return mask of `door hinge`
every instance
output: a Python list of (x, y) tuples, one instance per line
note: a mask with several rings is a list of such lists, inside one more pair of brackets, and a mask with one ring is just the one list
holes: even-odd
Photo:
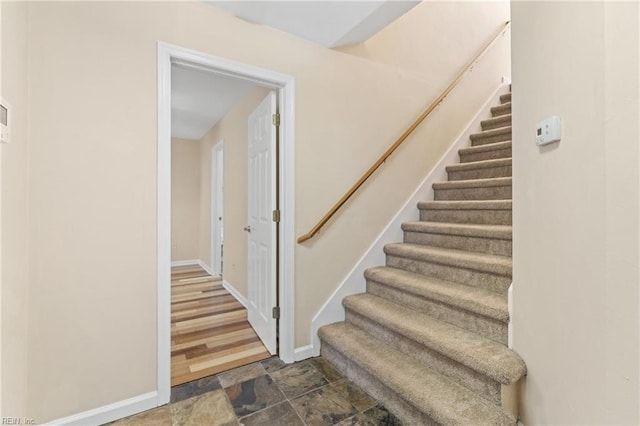
[(272, 214), (272, 218), (273, 222), (279, 223), (280, 221), (280, 210), (273, 210)]
[(276, 113), (272, 115), (272, 122), (274, 126), (280, 126), (280, 114), (278, 113)]
[(272, 317), (275, 319), (280, 319), (280, 307), (278, 306), (276, 306), (272, 308)]

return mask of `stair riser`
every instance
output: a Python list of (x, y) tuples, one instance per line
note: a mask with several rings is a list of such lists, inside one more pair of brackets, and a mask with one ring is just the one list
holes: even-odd
[(493, 117), (496, 117), (504, 115), (511, 114), (512, 111), (511, 104), (507, 104), (509, 105), (501, 105), (496, 107), (492, 107), (491, 109), (491, 113)]
[(393, 287), (371, 280), (367, 280), (367, 292), (429, 315), (439, 320), (455, 325), (459, 327), (478, 334), (495, 341), (506, 345), (508, 342), (508, 327), (506, 323), (454, 307), (441, 302), (414, 295), (401, 290), (397, 290)]
[(512, 122), (511, 116), (507, 114), (508, 115), (497, 117), (491, 120), (485, 120), (481, 122), (481, 126), (482, 130), (489, 130), (502, 127), (511, 126)]
[(506, 103), (511, 102), (512, 98), (511, 93), (507, 93), (500, 96), (500, 101), (502, 104)]
[(397, 333), (362, 315), (347, 308), (346, 313), (346, 321), (358, 326), (386, 344), (408, 355), (425, 366), (447, 377), (473, 391), (496, 405), (501, 405), (501, 384), (447, 357), (418, 342)]
[(512, 256), (512, 241), (501, 239), (442, 234), (424, 232), (404, 231), (404, 242), (409, 243), (471, 251), (492, 254), (507, 256)]
[(472, 139), (471, 144), (473, 146), (480, 146), (500, 142), (510, 141), (512, 137), (511, 131), (506, 133), (501, 133), (489, 136), (489, 135), (476, 138)]
[(459, 267), (412, 259), (391, 255), (386, 255), (386, 265), (392, 267), (412, 272), (447, 280), (496, 292), (502, 294), (506, 294), (511, 281), (511, 277)]
[(512, 166), (502, 166), (504, 167), (481, 168), (468, 170), (452, 171), (448, 172), (448, 181), (454, 181), (476, 179), (507, 177), (512, 177)]
[(506, 200), (512, 198), (512, 185), (504, 185), (506, 186), (483, 187), (444, 189), (434, 189), (434, 201), (460, 200)]
[(347, 357), (338, 350), (324, 341), (322, 341), (321, 350), (321, 356), (328, 361), (342, 374), (357, 385), (373, 398), (378, 401), (384, 401), (384, 406), (402, 421), (405, 425), (415, 425), (436, 426), (439, 424), (409, 403), (393, 390), (382, 383), (376, 377), (360, 366), (354, 361)]
[(460, 153), (459, 155), (461, 163), (498, 159), (507, 158), (511, 158), (512, 154), (512, 148), (508, 148), (506, 149), (501, 149), (489, 151), (474, 152), (468, 153)]
[(427, 221), (476, 224), (497, 225), (511, 225), (512, 221), (512, 214), (511, 210), (425, 210), (420, 210), (420, 221)]

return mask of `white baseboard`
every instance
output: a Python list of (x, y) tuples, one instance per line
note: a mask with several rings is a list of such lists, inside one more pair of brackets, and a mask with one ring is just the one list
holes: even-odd
[(247, 308), (248, 304), (246, 297), (241, 294), (234, 286), (227, 281), (223, 279), (223, 288), (224, 288), (232, 295), (236, 298), (237, 301), (243, 305), (243, 307)]
[(454, 141), (439, 161), (387, 225), (382, 232), (359, 260), (312, 320), (311, 329), (313, 355), (318, 356), (320, 352), (320, 341), (317, 334), (318, 330), (321, 326), (335, 322), (343, 321), (345, 317), (342, 301), (346, 296), (366, 292), (366, 283), (364, 277), (364, 271), (369, 268), (385, 264), (384, 246), (388, 243), (402, 241), (403, 235), (401, 224), (408, 221), (414, 221), (419, 219), (419, 213), (417, 207), (419, 201), (433, 199), (432, 183), (447, 180), (446, 165), (458, 163), (458, 149), (471, 145), (469, 135), (481, 130), (480, 122), (490, 117), (490, 109), (499, 102), (499, 96), (509, 90), (509, 83), (504, 77), (502, 82)]
[(201, 260), (195, 259), (188, 259), (190, 260), (171, 261), (171, 267), (187, 266), (198, 265), (200, 261)]
[(203, 268), (208, 274), (212, 276), (216, 275), (218, 274), (214, 274), (212, 269), (205, 263), (203, 261), (199, 260), (198, 262), (199, 266)]
[(316, 356), (318, 356), (314, 354), (314, 346), (311, 344), (305, 346), (297, 348), (294, 351), (294, 359), (296, 362)]
[(156, 391), (147, 393), (111, 404), (46, 423), (45, 426), (77, 425), (75, 426), (98, 425), (110, 422), (158, 407), (158, 394)]
[(187, 260), (177, 261), (172, 261), (171, 263), (171, 267), (188, 266), (195, 266), (195, 265), (199, 266), (206, 271), (206, 272), (211, 275), (215, 275), (214, 274), (211, 268), (203, 261), (199, 259), (191, 259)]

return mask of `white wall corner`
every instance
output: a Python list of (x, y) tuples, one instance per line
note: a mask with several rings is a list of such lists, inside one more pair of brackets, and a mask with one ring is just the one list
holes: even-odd
[(223, 279), (222, 285), (238, 302), (242, 304), (245, 309), (246, 309), (248, 305), (248, 301), (247, 300), (232, 284), (227, 281)]
[(202, 260), (198, 260), (198, 265), (210, 275), (213, 276), (217, 274), (214, 274), (210, 266), (203, 261)]
[(299, 361), (313, 357), (319, 355), (314, 353), (314, 346), (312, 344), (297, 348), (294, 351), (294, 358), (296, 362)]
[(469, 122), (465, 128), (453, 141), (449, 148), (434, 167), (419, 185), (358, 261), (314, 317), (311, 324), (312, 354), (317, 357), (320, 353), (320, 340), (318, 336), (318, 330), (321, 326), (336, 322), (344, 321), (345, 315), (341, 300), (350, 295), (366, 292), (366, 283), (364, 277), (364, 270), (385, 264), (384, 246), (389, 243), (402, 241), (403, 237), (401, 226), (404, 222), (420, 220), (417, 205), (419, 201), (433, 199), (432, 183), (447, 180), (446, 166), (457, 163), (459, 149), (470, 145), (470, 135), (478, 131), (481, 127), (481, 121), (490, 117), (490, 108), (499, 102), (499, 96), (509, 91), (510, 78), (503, 77), (501, 82), (477, 113)]
[(110, 422), (136, 414), (147, 410), (155, 408), (160, 405), (158, 398), (158, 393), (154, 391), (131, 398), (63, 418), (58, 419), (45, 424), (47, 426), (77, 425), (78, 426), (96, 424), (102, 424)]

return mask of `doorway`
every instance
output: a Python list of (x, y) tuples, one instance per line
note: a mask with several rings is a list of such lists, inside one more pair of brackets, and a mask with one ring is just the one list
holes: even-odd
[(294, 212), (294, 116), (293, 111), (294, 81), (292, 77), (244, 64), (159, 42), (158, 49), (158, 405), (169, 402), (170, 392), (170, 357), (171, 245), (171, 68), (174, 64), (249, 82), (275, 90), (280, 108), (280, 136), (277, 146), (280, 153), (277, 165), (277, 187), (281, 195), (277, 205), (280, 215), (280, 221), (277, 232), (280, 243), (274, 257), (278, 259), (276, 267), (279, 273), (276, 291), (280, 305), (280, 318), (276, 321), (279, 328), (279, 354), (284, 362), (294, 362), (293, 335), (293, 256), (295, 240), (293, 224)]

